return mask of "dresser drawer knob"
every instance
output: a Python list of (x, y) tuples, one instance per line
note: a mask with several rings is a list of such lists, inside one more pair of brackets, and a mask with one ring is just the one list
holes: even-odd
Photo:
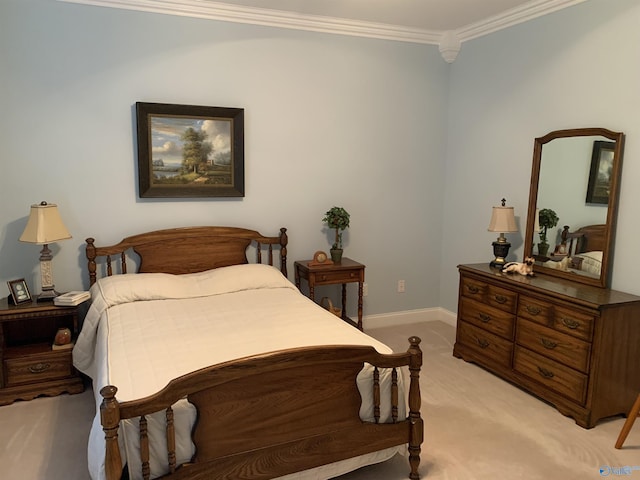
[(553, 349), (557, 347), (558, 345), (557, 343), (541, 337), (540, 340), (543, 346), (548, 349)]
[(580, 326), (580, 322), (577, 321), (573, 319), (564, 317), (566, 318), (562, 318), (562, 324), (571, 329), (576, 329)]
[(497, 303), (503, 304), (507, 302), (507, 297), (506, 297), (502, 295), (495, 295), (495, 299)]
[(479, 313), (478, 316), (480, 320), (484, 323), (488, 323), (491, 319), (491, 316), (484, 313)]
[(44, 372), (49, 369), (51, 365), (48, 363), (38, 363), (38, 364), (30, 366), (29, 369), (30, 372), (35, 374)]
[(479, 346), (484, 349), (488, 347), (490, 344), (487, 340), (478, 338), (476, 338), (476, 340)]
[(532, 315), (537, 315), (541, 313), (541, 309), (539, 307), (528, 305), (525, 306), (525, 307), (528, 313)]
[(477, 294), (479, 291), (478, 287), (477, 287), (473, 285), (467, 285), (467, 289), (469, 293), (473, 294)]
[(538, 370), (541, 376), (542, 376), (549, 379), (554, 377), (554, 376), (553, 372), (550, 371), (541, 367), (538, 367)]

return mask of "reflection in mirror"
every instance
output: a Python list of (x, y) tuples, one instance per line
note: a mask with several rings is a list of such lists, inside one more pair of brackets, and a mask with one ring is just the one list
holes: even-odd
[(624, 134), (599, 128), (554, 131), (534, 141), (534, 153), (525, 244), (525, 256), (534, 256), (537, 272), (571, 279), (577, 282), (605, 287), (609, 285), (619, 186), (624, 138)]

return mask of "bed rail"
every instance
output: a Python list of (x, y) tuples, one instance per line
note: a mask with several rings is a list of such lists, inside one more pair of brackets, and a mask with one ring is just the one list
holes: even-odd
[[(419, 337), (410, 337), (407, 353), (384, 355), (367, 346), (328, 346), (299, 348), (249, 357), (205, 368), (173, 380), (161, 391), (145, 399), (120, 403), (116, 400), (117, 387), (109, 385), (100, 390), (103, 400), (100, 411), (106, 442), (106, 480), (120, 480), (122, 472), (121, 454), (118, 445), (118, 431), (121, 420), (140, 417), (140, 435), (142, 475), (145, 480), (150, 478), (149, 458), (150, 440), (147, 434), (147, 416), (155, 412), (165, 412), (168, 453), (166, 467), (170, 473), (161, 478), (180, 479), (208, 479), (212, 478), (265, 480), (395, 446), (408, 443), (409, 453), (410, 479), (417, 479), (423, 435), (423, 422), (420, 412), (421, 401), (419, 380), (422, 357)], [(183, 397), (197, 408), (197, 419), (191, 436), (197, 451), (190, 463), (176, 466), (175, 449), (175, 435), (172, 405)], [(363, 422), (359, 416), (361, 397), (355, 379), (366, 363), (373, 366), (373, 390), (375, 422)], [(394, 381), (391, 390), (392, 411), (396, 412), (392, 423), (378, 423), (380, 406), (379, 369), (392, 369)], [(398, 402), (397, 369), (405, 366), (409, 368), (408, 415), (403, 419), (397, 419)]]

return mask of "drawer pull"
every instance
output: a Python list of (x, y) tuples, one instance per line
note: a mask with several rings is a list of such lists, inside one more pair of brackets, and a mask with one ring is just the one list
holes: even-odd
[(553, 372), (552, 372), (541, 367), (538, 367), (538, 372), (539, 370), (540, 375), (546, 378), (553, 378), (554, 376)]
[(488, 347), (490, 344), (487, 340), (478, 338), (476, 338), (476, 340), (479, 346), (484, 349)]
[(480, 320), (484, 323), (488, 323), (491, 319), (491, 316), (484, 313), (479, 313), (478, 316)]
[(532, 315), (537, 315), (541, 313), (541, 309), (539, 307), (528, 305), (525, 306), (525, 307), (528, 313)]
[(557, 347), (558, 345), (557, 343), (541, 337), (540, 340), (543, 346), (548, 349), (553, 349)]
[(473, 294), (477, 294), (479, 291), (478, 287), (477, 287), (473, 285), (467, 285), (467, 289), (469, 293)]
[(576, 329), (580, 326), (580, 322), (577, 321), (570, 318), (562, 318), (562, 324), (571, 329)]
[(29, 370), (30, 372), (35, 374), (44, 372), (50, 368), (52, 366), (48, 363), (38, 363), (38, 364), (30, 366), (29, 365)]
[(495, 297), (494, 297), (497, 303), (502, 304), (506, 303), (508, 298), (502, 295), (495, 295)]

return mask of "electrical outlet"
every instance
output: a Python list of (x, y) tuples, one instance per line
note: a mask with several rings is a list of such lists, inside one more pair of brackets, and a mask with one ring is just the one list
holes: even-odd
[(368, 296), (368, 285), (369, 284), (365, 283), (363, 285), (363, 295), (364, 297)]
[(397, 287), (397, 292), (400, 293), (404, 293), (405, 291), (405, 280), (398, 280)]

